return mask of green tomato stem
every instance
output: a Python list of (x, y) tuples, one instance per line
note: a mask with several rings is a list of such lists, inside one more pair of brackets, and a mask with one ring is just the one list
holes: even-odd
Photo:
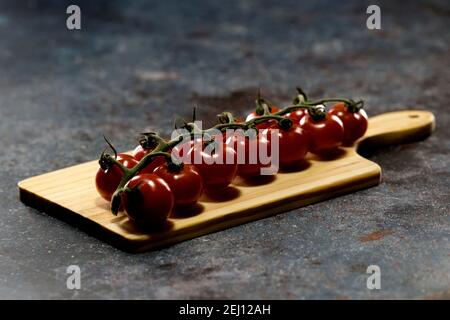
[(128, 169), (110, 155), (107, 161), (118, 166), (123, 173), (120, 183), (113, 195), (111, 201), (111, 212), (116, 216), (121, 202), (121, 194), (125, 191), (127, 182), (141, 170), (151, 163), (157, 156), (163, 156), (172, 169), (182, 168), (183, 163), (178, 164), (174, 163), (171, 156), (167, 151), (173, 148), (187, 137), (191, 138), (196, 134), (206, 135), (210, 133), (214, 130), (218, 130), (222, 132), (228, 129), (245, 129), (254, 128), (256, 124), (262, 123), (271, 120), (277, 120), (281, 128), (285, 130), (289, 129), (292, 125), (292, 121), (288, 121), (282, 116), (300, 109), (305, 109), (314, 117), (321, 117), (324, 110), (318, 111), (316, 106), (331, 102), (344, 102), (351, 112), (355, 112), (363, 107), (363, 101), (355, 101), (350, 99), (334, 98), (323, 99), (312, 101), (308, 100), (305, 93), (302, 89), (297, 88), (298, 93), (304, 97), (304, 99), (297, 99), (295, 104), (286, 107), (275, 113), (271, 113), (269, 102), (261, 97), (259, 91), (256, 101), (256, 112), (259, 116), (252, 119), (246, 122), (236, 123), (232, 114), (228, 112), (219, 115), (219, 120), (228, 122), (226, 123), (220, 123), (208, 129), (200, 130), (194, 122), (187, 124), (187, 128), (190, 132), (187, 134), (181, 134), (168, 142), (156, 134), (152, 134), (151, 138), (158, 142), (154, 150), (141, 159), (135, 167)]

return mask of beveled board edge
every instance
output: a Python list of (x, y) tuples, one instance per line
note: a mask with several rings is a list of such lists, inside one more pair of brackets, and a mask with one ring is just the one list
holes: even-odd
[(184, 241), (249, 222), (261, 219), (332, 198), (359, 190), (369, 188), (379, 184), (381, 179), (381, 169), (377, 164), (365, 159), (370, 164), (370, 171), (355, 177), (355, 179), (336, 184), (326, 192), (319, 191), (300, 194), (270, 204), (247, 209), (234, 213), (232, 217), (228, 216), (198, 224), (173, 237), (160, 239), (156, 241), (138, 241), (127, 238), (104, 227), (100, 224), (80, 214), (51, 201), (47, 200), (19, 185), (19, 198), (25, 204), (49, 215), (65, 222), (115, 247), (128, 252), (141, 252), (166, 247)]

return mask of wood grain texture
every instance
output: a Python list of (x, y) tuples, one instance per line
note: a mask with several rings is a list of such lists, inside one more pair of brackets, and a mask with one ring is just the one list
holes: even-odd
[(229, 188), (215, 195), (203, 195), (198, 206), (188, 212), (177, 213), (173, 214), (164, 228), (158, 232), (146, 233), (136, 228), (123, 213), (113, 216), (109, 211), (109, 203), (98, 196), (95, 187), (94, 179), (98, 166), (97, 161), (88, 162), (34, 177), (19, 182), (20, 200), (26, 204), (72, 224), (99, 238), (124, 250), (135, 252), (148, 250), (169, 245), (205, 234), (272, 215), (379, 184), (382, 172), (378, 165), (360, 156), (357, 152), (358, 147), (371, 148), (378, 146), (417, 141), (430, 135), (434, 129), (435, 123), (433, 114), (427, 111), (409, 110), (388, 113), (370, 118), (368, 131), (365, 136), (352, 147), (342, 148), (342, 153), (334, 159), (321, 159), (309, 153), (302, 169), (294, 172), (280, 172), (272, 180), (250, 185), (237, 177)]

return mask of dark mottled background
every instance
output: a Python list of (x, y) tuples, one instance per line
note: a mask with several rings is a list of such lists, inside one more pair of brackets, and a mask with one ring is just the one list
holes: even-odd
[[(449, 162), (450, 4), (446, 1), (375, 1), (382, 9), (382, 31), (371, 31), (365, 28), (367, 1), (0, 1), (0, 179), (0, 298), (332, 298), (450, 298), (449, 193), (450, 185)], [(295, 85), (301, 85), (315, 97), (337, 95), (365, 99), (369, 114), (408, 108), (426, 108), (437, 114), (437, 132), (426, 141), (372, 152), (371, 159), (382, 165), (384, 176), (380, 186), (202, 237), (159, 251), (136, 255), (121, 252), (64, 223), (24, 206), (18, 201), (16, 184), (21, 179), (96, 158), (104, 144), (100, 135), (106, 134), (123, 150), (131, 148), (140, 130), (149, 126), (165, 134), (170, 133), (174, 115), (188, 116), (196, 104), (201, 118), (210, 119), (225, 108), (242, 114), (252, 107), (251, 102), (259, 85), (268, 97), (281, 102), (290, 101)], [(67, 31), (65, 8), (69, 3), (78, 3), (82, 10), (82, 31)], [(382, 272), (382, 289), (374, 293), (366, 288), (366, 266), (378, 264)], [(82, 272), (82, 290), (66, 290), (66, 267), (72, 264), (80, 265)]]

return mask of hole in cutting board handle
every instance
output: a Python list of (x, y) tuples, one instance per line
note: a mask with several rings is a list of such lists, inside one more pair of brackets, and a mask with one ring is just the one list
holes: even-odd
[(419, 118), (419, 115), (415, 114), (411, 114), (413, 115), (409, 115), (409, 118)]

